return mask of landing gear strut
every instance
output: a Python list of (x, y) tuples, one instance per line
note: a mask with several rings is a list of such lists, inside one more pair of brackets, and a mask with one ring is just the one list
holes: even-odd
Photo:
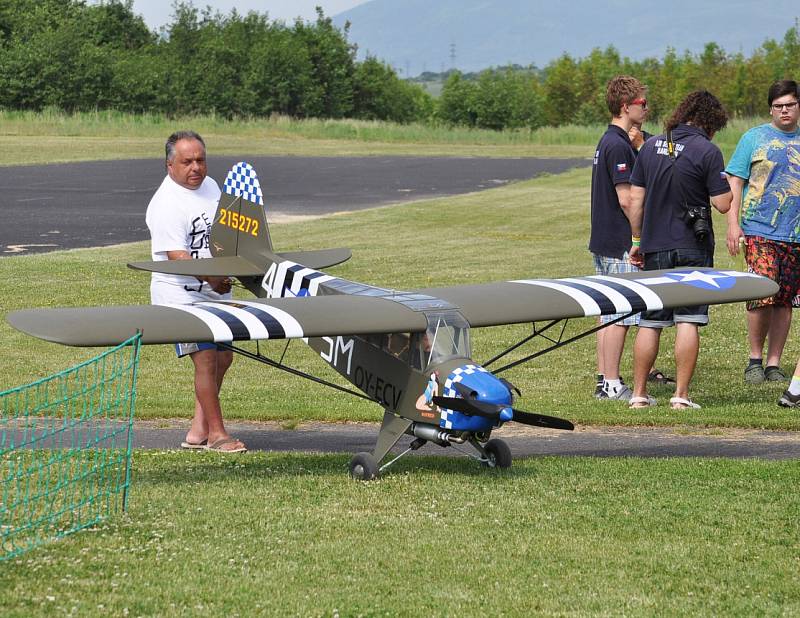
[[(512, 463), (511, 451), (506, 442), (500, 439), (489, 439), (490, 432), (472, 434), (467, 432), (452, 433), (432, 425), (413, 423), (386, 412), (374, 453), (360, 452), (353, 457), (349, 466), (350, 475), (353, 479), (366, 481), (375, 479), (397, 461), (409, 453), (417, 450), (429, 442), (442, 447), (451, 447), (487, 467), (505, 469), (510, 467)], [(404, 433), (416, 437), (407, 449), (381, 466), (379, 462), (383, 459)], [(474, 450), (464, 448), (468, 443)]]

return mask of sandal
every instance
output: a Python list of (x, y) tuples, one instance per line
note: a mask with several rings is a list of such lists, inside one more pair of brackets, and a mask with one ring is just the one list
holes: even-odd
[[(231, 437), (222, 438), (211, 444), (205, 446), (204, 450), (228, 454), (245, 452), (247, 449), (243, 443), (236, 439)], [(223, 448), (227, 445), (239, 445), (232, 448)]]
[(764, 377), (766, 381), (773, 382), (784, 382), (788, 381), (787, 376), (779, 366), (766, 366), (764, 369)]
[(207, 444), (207, 439), (198, 443), (190, 442), (186, 440), (181, 443), (181, 448), (188, 450), (202, 450), (206, 448)]
[(650, 407), (657, 405), (657, 401), (654, 397), (650, 396), (638, 396), (632, 397), (629, 401), (629, 409), (638, 409)]
[(672, 397), (670, 400), (670, 405), (672, 410), (693, 409), (701, 409), (700, 405), (694, 402), (689, 399), (680, 397)]
[(659, 384), (664, 385), (673, 385), (676, 383), (675, 379), (667, 376), (661, 371), (657, 369), (653, 369), (648, 375), (647, 381), (651, 383)]

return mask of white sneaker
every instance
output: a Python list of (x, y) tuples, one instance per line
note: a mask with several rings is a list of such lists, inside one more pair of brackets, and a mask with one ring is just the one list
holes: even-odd
[(632, 389), (627, 385), (623, 383), (612, 391), (608, 384), (604, 385), (604, 390), (606, 393), (609, 400), (628, 401), (630, 400), (633, 394)]

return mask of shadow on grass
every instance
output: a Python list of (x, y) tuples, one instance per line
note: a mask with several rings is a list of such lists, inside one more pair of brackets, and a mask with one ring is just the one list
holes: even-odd
[[(221, 455), (205, 453), (156, 452), (135, 455), (133, 467), (133, 483), (145, 483), (152, 485), (176, 486), (181, 484), (212, 483), (233, 479), (243, 481), (276, 478), (305, 478), (312, 477), (327, 478), (336, 477), (347, 478), (350, 455), (335, 454), (279, 453), (252, 453), (232, 455)], [(398, 476), (417, 475), (426, 476), (455, 475), (467, 478), (493, 476), (507, 478), (530, 476), (533, 472), (529, 465), (513, 466), (509, 469), (490, 469), (467, 457), (459, 458), (440, 456), (416, 456), (396, 462), (380, 478), (387, 479)]]

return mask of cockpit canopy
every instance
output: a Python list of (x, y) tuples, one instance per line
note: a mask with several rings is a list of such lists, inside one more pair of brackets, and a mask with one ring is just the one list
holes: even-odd
[(437, 363), (452, 358), (460, 357), (469, 358), (471, 354), (468, 323), (458, 311), (448, 309), (447, 311), (426, 313), (428, 324), (427, 331), (420, 333), (394, 333), (383, 335), (373, 335), (365, 337), (367, 341), (407, 363), (416, 369), (424, 370), (432, 363)]

